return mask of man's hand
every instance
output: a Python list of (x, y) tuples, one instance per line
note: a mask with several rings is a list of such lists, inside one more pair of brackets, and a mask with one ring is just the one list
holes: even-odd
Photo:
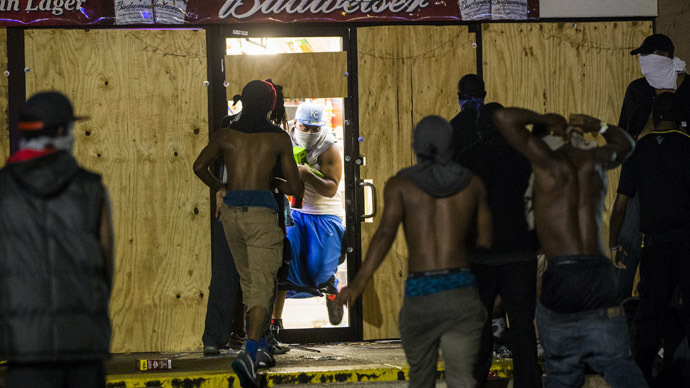
[(220, 215), (222, 206), (227, 189), (223, 188), (216, 192), (216, 208), (215, 217), (219, 219), (220, 219)]
[(344, 287), (338, 294), (335, 300), (335, 303), (340, 306), (353, 303), (358, 298), (360, 293), (350, 287)]
[(309, 176), (313, 174), (309, 166), (301, 164), (302, 165), (297, 165), (300, 178), (303, 182), (307, 180)]
[(597, 132), (601, 129), (601, 125), (602, 121), (593, 117), (587, 115), (581, 114), (571, 114), (570, 117), (569, 125), (573, 127), (580, 132)]
[(614, 250), (609, 249), (608, 256), (614, 266), (619, 269), (624, 269), (628, 268), (624, 265), (625, 258), (629, 255), (619, 243), (618, 245)]
[(567, 135), (567, 123), (564, 117), (558, 114), (552, 113), (548, 113), (542, 116), (546, 119), (546, 124), (551, 134), (565, 138)]

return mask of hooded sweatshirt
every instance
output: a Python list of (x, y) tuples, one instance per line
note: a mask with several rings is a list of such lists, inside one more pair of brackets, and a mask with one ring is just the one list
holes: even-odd
[(18, 161), (11, 159), (8, 165), (0, 171), (0, 276), (0, 358), (15, 362), (40, 362), (101, 359), (108, 355), (111, 330), (108, 312), (110, 286), (99, 240), (100, 215), (107, 194), (99, 176), (80, 168), (70, 153), (58, 151), (42, 156)]
[(413, 148), (418, 160), (417, 164), (401, 170), (399, 173), (411, 180), (416, 186), (431, 196), (437, 198), (449, 197), (458, 193), (467, 187), (473, 175), (471, 172), (453, 160), (453, 149), (452, 144), (453, 130), (450, 124), (440, 116), (427, 116), (418, 123), (414, 131)]

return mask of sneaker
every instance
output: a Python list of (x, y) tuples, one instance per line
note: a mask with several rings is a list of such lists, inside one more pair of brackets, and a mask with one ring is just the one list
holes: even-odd
[(242, 388), (259, 388), (259, 380), (256, 371), (255, 365), (248, 353), (245, 351), (241, 351), (231, 365), (234, 371), (238, 377)]
[(284, 354), (291, 350), (291, 349), (288, 345), (281, 342), (274, 336), (272, 336), (269, 341), (273, 354), (278, 355)]
[(243, 345), (246, 340), (246, 336), (242, 337), (237, 334), (233, 332), (228, 340), (227, 344), (226, 344), (229, 349), (240, 350), (241, 350)]
[(339, 325), (342, 321), (344, 312), (343, 306), (335, 303), (335, 299), (338, 294), (334, 294), (330, 295), (326, 295), (326, 304), (330, 323), (335, 326)]
[(256, 368), (268, 368), (272, 367), (276, 365), (276, 359), (272, 356), (268, 350), (259, 348), (256, 355)]
[(203, 353), (205, 356), (218, 355), (220, 352), (218, 347), (217, 346), (209, 345), (205, 345), (203, 349)]

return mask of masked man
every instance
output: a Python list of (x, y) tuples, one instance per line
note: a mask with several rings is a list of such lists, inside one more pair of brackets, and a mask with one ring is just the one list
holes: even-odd
[[(341, 153), (332, 134), (327, 129), (323, 116), (324, 110), (321, 105), (311, 102), (303, 102), (297, 109), (294, 126), (290, 132), (293, 144), (306, 150), (306, 163), (298, 165), (300, 178), (304, 182), (305, 192), (301, 208), (293, 207), (292, 214), (294, 225), (288, 229), (287, 236), (292, 248), (292, 257), (287, 282), (293, 290), (318, 290), (321, 294), (325, 289), (329, 320), (334, 326), (342, 322), (343, 308), (333, 302), (337, 293), (334, 276), (337, 271), (342, 252), (342, 241), (345, 230), (342, 221), (345, 215), (342, 199), (339, 189), (343, 169)], [(273, 316), (273, 326), (280, 325), (286, 290), (278, 294)]]

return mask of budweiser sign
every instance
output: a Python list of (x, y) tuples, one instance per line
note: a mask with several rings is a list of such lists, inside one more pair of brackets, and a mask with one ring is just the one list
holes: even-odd
[(430, 3), (426, 0), (376, 0), (372, 1), (366, 0), (258, 0), (246, 3), (241, 0), (227, 0), (220, 10), (218, 16), (222, 19), (232, 18), (239, 19), (249, 18), (257, 14), (270, 15), (293, 14), (315, 16), (324, 16), (339, 12), (347, 14), (374, 14), (379, 15), (389, 13), (414, 13), (428, 7)]
[(260, 22), (265, 23), (344, 22), (352, 23), (367, 22), (445, 21), (494, 20), (518, 20), (538, 18), (538, 0), (100, 0), (0, 0), (0, 26), (24, 25), (28, 24), (45, 26), (74, 25), (195, 25)]

